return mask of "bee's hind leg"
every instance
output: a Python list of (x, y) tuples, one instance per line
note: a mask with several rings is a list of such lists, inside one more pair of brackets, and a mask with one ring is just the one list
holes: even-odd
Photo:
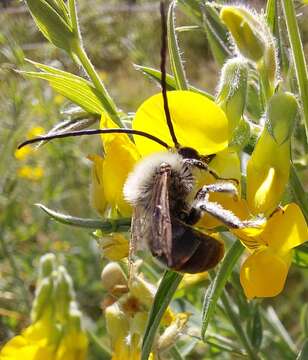
[(237, 188), (232, 182), (222, 181), (223, 182), (219, 182), (203, 186), (197, 193), (195, 199), (196, 200), (208, 200), (210, 192), (211, 193), (225, 193), (233, 195), (236, 198), (238, 198), (238, 192)]
[(236, 228), (234, 229), (249, 227), (258, 227), (264, 222), (260, 218), (248, 220), (242, 220), (239, 218), (231, 211), (222, 207), (219, 203), (209, 201), (209, 194), (214, 192), (223, 193), (228, 193), (232, 195), (237, 198), (238, 194), (236, 186), (230, 182), (220, 182), (216, 183), (203, 186), (198, 192), (195, 199), (191, 213), (199, 213), (200, 217), (205, 212), (211, 215), (217, 219), (230, 228)]

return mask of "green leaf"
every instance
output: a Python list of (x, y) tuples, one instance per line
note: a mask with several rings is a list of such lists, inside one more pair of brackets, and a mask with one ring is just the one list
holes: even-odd
[(57, 5), (54, 1), (36, 0), (26, 0), (26, 3), (29, 9), (31, 14), (35, 21), (39, 29), (47, 39), (49, 41), (57, 47), (61, 48), (69, 53), (71, 53), (74, 45), (75, 35), (68, 21), (67, 17), (63, 12), (64, 10)]
[(253, 347), (254, 347), (258, 352), (261, 346), (263, 335), (263, 331), (262, 322), (258, 305), (257, 303), (253, 310), (253, 315), (249, 330), (250, 341)]
[(308, 338), (308, 303), (305, 303), (302, 308), (301, 310), (300, 319), (301, 326), (302, 330), (302, 332), (305, 338)]
[(227, 59), (233, 56), (231, 49), (231, 46), (229, 38), (227, 29), (220, 19), (218, 14), (215, 9), (211, 5), (206, 3), (204, 6), (204, 27), (211, 50), (215, 60), (221, 67)]
[(182, 10), (198, 24), (198, 25), (203, 26), (203, 15), (201, 11), (200, 4), (201, 3), (197, 0), (178, 0), (178, 2), (181, 6)]
[(292, 262), (296, 265), (303, 268), (308, 268), (308, 244), (306, 243), (305, 243), (294, 249), (293, 254)]
[(275, 25), (276, 15), (276, 0), (268, 0), (267, 3), (266, 8), (266, 12), (265, 16), (267, 24), (272, 33), (274, 34)]
[(222, 66), (226, 59), (233, 56), (230, 45), (230, 41), (229, 39), (228, 32), (225, 26), (221, 21), (215, 8), (210, 4), (205, 2), (203, 3), (197, 0), (177, 0), (180, 4), (183, 11), (199, 26), (203, 28), (206, 34), (209, 44), (210, 48), (217, 63)]
[(297, 171), (294, 165), (292, 164), (291, 163), (290, 172), (290, 181), (291, 189), (293, 196), (295, 200), (301, 208), (302, 211), (305, 217), (306, 221), (308, 221), (308, 198), (300, 179), (297, 173)]
[(180, 51), (176, 35), (174, 21), (175, 23), (175, 6), (176, 2), (172, 1), (170, 4), (168, 14), (167, 24), (168, 44), (170, 60), (172, 71), (173, 72), (176, 84), (176, 88), (179, 90), (187, 90), (188, 86), (184, 69), (183, 63), (181, 59)]
[(308, 340), (306, 339), (304, 343), (302, 348), (298, 354), (296, 358), (296, 360), (304, 360), (308, 359)]
[(215, 311), (218, 300), (220, 297), (234, 267), (244, 250), (244, 246), (238, 241), (236, 240), (226, 255), (215, 277), (208, 288), (205, 294), (203, 305), (202, 316), (202, 322), (201, 335), (203, 340), (205, 341), (206, 330), (207, 330), (209, 323), (213, 316)]
[(34, 66), (43, 71), (39, 72), (21, 71), (19, 72), (33, 78), (37, 78), (47, 80), (53, 89), (82, 108), (89, 113), (94, 114), (100, 114), (105, 111), (100, 97), (100, 93), (93, 86), (90, 82), (80, 77), (64, 71), (48, 66), (31, 61), (30, 61)]
[(149, 316), (143, 340), (142, 349), (142, 355), (141, 360), (148, 360), (151, 350), (155, 335), (165, 311), (169, 305), (176, 290), (179, 284), (182, 279), (183, 275), (172, 271), (167, 270), (164, 275), (161, 281), (158, 289), (155, 296), (154, 300)]
[(285, 16), (286, 23), (288, 32), (289, 40), (291, 46), (293, 59), (294, 61), (296, 74), (299, 90), (300, 97), (302, 104), (303, 114), (306, 132), (306, 141), (308, 141), (308, 74), (303, 47), (297, 22), (296, 17), (293, 0), (282, 0), (282, 4)]
[[(160, 84), (161, 80), (161, 73), (160, 71), (153, 68), (134, 64), (135, 69), (141, 71), (147, 76), (151, 79), (155, 80), (156, 81)], [(172, 90), (176, 90), (176, 82), (174, 77), (168, 74), (166, 76), (166, 80), (167, 90), (171, 91)], [(202, 95), (210, 99), (210, 100), (214, 100), (214, 96), (208, 93), (193, 86), (189, 85), (188, 86), (188, 90), (189, 90)]]
[(131, 221), (129, 218), (125, 218), (116, 220), (98, 220), (90, 219), (75, 217), (68, 215), (52, 210), (45, 206), (41, 204), (36, 204), (39, 208), (49, 215), (50, 217), (63, 224), (78, 227), (90, 229), (101, 229), (104, 233), (119, 232), (124, 232), (129, 231), (131, 225)]

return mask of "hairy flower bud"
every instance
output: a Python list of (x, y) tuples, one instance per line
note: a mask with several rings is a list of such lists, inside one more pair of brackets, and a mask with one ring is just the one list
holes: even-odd
[(248, 71), (248, 63), (242, 58), (239, 57), (228, 60), (223, 67), (222, 70), (217, 94), (216, 101), (225, 112), (229, 122), (229, 137), (230, 139), (242, 116), (245, 108), (247, 89)]
[(257, 62), (261, 59), (264, 54), (266, 45), (266, 41), (264, 35), (261, 22), (257, 20), (255, 14), (250, 13), (247, 9), (241, 7), (231, 6), (224, 6), (221, 11), (220, 16), (222, 20), (226, 25), (229, 31), (230, 31), (240, 53), (245, 57), (252, 61)]

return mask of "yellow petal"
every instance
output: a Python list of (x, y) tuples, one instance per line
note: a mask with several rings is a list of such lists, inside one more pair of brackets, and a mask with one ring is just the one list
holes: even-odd
[(108, 203), (117, 208), (117, 211), (123, 216), (127, 216), (131, 215), (132, 210), (130, 205), (124, 200), (123, 191), (123, 187), (129, 173), (133, 170), (135, 165), (139, 159), (139, 154), (134, 144), (130, 141), (126, 135), (124, 136), (120, 135), (115, 137), (112, 141), (105, 144), (105, 149), (106, 153), (104, 161), (103, 184), (107, 203)]
[(283, 290), (289, 267), (291, 258), (291, 254), (284, 258), (278, 256), (274, 253), (266, 248), (257, 251), (247, 258), (242, 265), (240, 273), (240, 278), (241, 284), (248, 299), (251, 299), (255, 297), (272, 297), (278, 295)]
[(263, 213), (268, 215), (276, 208), (280, 201), (289, 177), (290, 159), (290, 142), (288, 141), (279, 146), (266, 130), (262, 134), (247, 164), (247, 199), (250, 210), (255, 214)]
[[(170, 91), (168, 94), (168, 103), (175, 132), (177, 139), (181, 146), (187, 146), (196, 149), (200, 154), (204, 155), (216, 153), (226, 148), (228, 144), (228, 121), (223, 111), (214, 102), (199, 94), (187, 91)], [(166, 142), (171, 146), (174, 147), (166, 121), (163, 103), (163, 99), (161, 94), (156, 94), (148, 99), (141, 105), (137, 111), (132, 125), (134, 129), (141, 130), (154, 135)], [(134, 136), (135, 142), (140, 153), (144, 155), (163, 150), (161, 146), (152, 141), (140, 136)]]
[(104, 188), (103, 181), (103, 173), (104, 159), (100, 156), (95, 154), (91, 154), (87, 158), (93, 162), (91, 173), (90, 199), (91, 206), (102, 216), (104, 216), (107, 205)]
[[(135, 145), (126, 134), (105, 134), (100, 137), (102, 137), (105, 153), (103, 168), (103, 175), (102, 175), (104, 191), (107, 203), (115, 210), (123, 216), (127, 216), (131, 215), (132, 210), (130, 205), (124, 200), (123, 193), (123, 187), (128, 175), (133, 169), (136, 163), (141, 158)], [(109, 117), (104, 113), (101, 118), (100, 127), (103, 128), (115, 128), (117, 127)]]
[(288, 252), (295, 247), (307, 241), (308, 241), (308, 228), (304, 217), (299, 206), (293, 203), (287, 205), (283, 208), (276, 211), (269, 219), (264, 230), (260, 235), (261, 241), (267, 244), (274, 251), (284, 254)]
[(101, 249), (103, 253), (103, 256), (112, 261), (118, 261), (128, 256), (129, 250), (129, 242), (122, 234), (116, 233), (114, 234), (104, 235), (103, 237), (99, 239), (99, 244)]
[(16, 149), (14, 153), (14, 155), (16, 159), (21, 161), (26, 159), (29, 155), (33, 153), (34, 150), (33, 149), (31, 146), (26, 146), (20, 149)]
[(42, 167), (38, 166), (34, 167), (30, 166), (23, 166), (17, 170), (17, 175), (20, 177), (27, 179), (27, 180), (36, 181), (40, 180), (44, 174), (44, 171)]
[[(229, 182), (232, 179), (237, 180), (238, 184), (237, 188), (239, 197), (241, 193), (240, 183), (241, 179), (240, 160), (237, 153), (226, 150), (217, 154), (210, 163), (210, 168), (222, 178)], [(210, 193), (209, 200), (220, 204), (226, 209), (233, 211), (236, 215), (243, 219), (247, 219), (246, 212), (248, 215), (246, 203), (245, 205), (233, 196), (234, 195), (224, 193)], [(197, 226), (212, 229), (223, 224), (209, 214), (205, 214), (198, 223)], [(217, 180), (208, 173), (203, 172), (199, 172), (196, 177), (197, 179), (197, 185), (198, 189), (207, 184), (211, 184), (221, 180)]]

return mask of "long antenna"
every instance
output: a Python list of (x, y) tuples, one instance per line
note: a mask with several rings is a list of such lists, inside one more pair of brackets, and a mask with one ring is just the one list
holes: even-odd
[(137, 135), (145, 137), (161, 145), (167, 149), (171, 149), (170, 148), (167, 143), (166, 143), (155, 136), (142, 131), (130, 129), (116, 128), (112, 128), (108, 129), (94, 129), (74, 131), (63, 133), (56, 133), (48, 135), (36, 137), (28, 140), (20, 144), (17, 149), (19, 149), (29, 144), (32, 144), (37, 142), (44, 141), (61, 138), (80, 136), (88, 136), (100, 134), (117, 133), (121, 133)]
[(163, 100), (164, 104), (164, 108), (166, 119), (170, 134), (172, 138), (175, 147), (177, 148), (180, 146), (177, 140), (173, 126), (170, 113), (167, 96), (166, 75), (166, 68), (167, 46), (167, 27), (165, 9), (165, 2), (160, 0), (160, 10), (161, 20), (162, 34), (161, 39), (162, 43), (161, 48), (161, 66), (160, 64), (161, 72), (161, 83)]

